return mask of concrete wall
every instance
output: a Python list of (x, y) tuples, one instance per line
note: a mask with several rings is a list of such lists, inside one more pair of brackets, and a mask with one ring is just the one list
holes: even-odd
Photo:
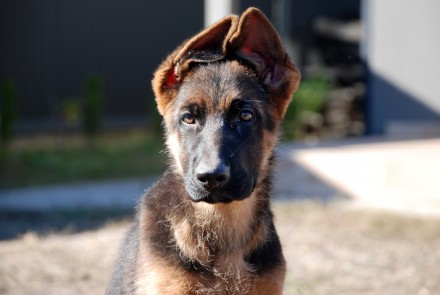
[(362, 7), (362, 17), (365, 29), (362, 51), (368, 70), (367, 124), (369, 133), (385, 133), (397, 127), (406, 128), (405, 126), (419, 126), (420, 132), (438, 129), (440, 133), (440, 31), (440, 1), (434, 0), (415, 1), (411, 0), (363, 0)]

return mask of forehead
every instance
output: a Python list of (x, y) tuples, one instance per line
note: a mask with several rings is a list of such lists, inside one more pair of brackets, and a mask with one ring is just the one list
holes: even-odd
[(235, 61), (230, 61), (223, 63), (217, 63), (209, 64), (197, 67), (185, 80), (177, 96), (175, 106), (178, 108), (193, 105), (202, 106), (208, 110), (224, 110), (228, 108), (234, 100), (238, 99), (259, 104), (267, 102), (267, 97), (265, 92), (254, 73), (244, 66)]

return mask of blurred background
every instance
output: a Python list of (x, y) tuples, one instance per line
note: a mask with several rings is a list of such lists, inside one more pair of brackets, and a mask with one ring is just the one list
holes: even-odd
[(438, 37), (440, 2), (403, 0), (353, 0), (349, 1), (299, 0), (250, 1), (240, 0), (146, 1), (89, 0), (67, 1), (0, 1), (0, 294), (98, 294), (104, 291), (119, 242), (139, 196), (164, 170), (167, 163), (160, 118), (157, 112), (150, 83), (155, 68), (181, 42), (225, 15), (241, 13), (250, 6), (257, 6), (269, 17), (280, 34), (291, 58), (303, 73), (303, 79), (287, 112), (282, 131), (275, 182), (275, 211), (289, 266), (286, 294), (434, 294), (440, 289), (440, 170), (440, 75), (440, 41)]

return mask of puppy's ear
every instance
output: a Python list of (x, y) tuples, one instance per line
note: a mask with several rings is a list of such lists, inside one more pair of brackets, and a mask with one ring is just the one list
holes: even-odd
[(277, 33), (271, 23), (261, 11), (255, 8), (250, 8), (244, 12), (239, 21), (238, 28), (236, 32), (231, 36), (228, 46), (229, 53), (233, 53), (250, 64), (254, 69), (265, 87), (269, 95), (277, 107), (278, 115), (283, 117), (290, 101), (293, 93), (297, 88), (300, 80), (300, 73), (296, 66), (291, 62), (284, 49), (281, 41)]
[(225, 54), (227, 43), (232, 34), (236, 31), (238, 23), (238, 16), (228, 16), (217, 22), (182, 44), (172, 53), (166, 59), (155, 72), (152, 82), (153, 89), (160, 114), (164, 116), (166, 108), (175, 97), (178, 89), (180, 85), (192, 64), (197, 63), (205, 63), (223, 59)]

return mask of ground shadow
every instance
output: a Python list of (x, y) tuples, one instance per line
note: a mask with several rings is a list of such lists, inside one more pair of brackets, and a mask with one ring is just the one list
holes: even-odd
[(277, 150), (278, 160), (275, 166), (274, 189), (274, 201), (294, 201), (311, 200), (311, 201), (327, 203), (331, 201), (345, 197), (336, 189), (300, 163), (290, 158), (292, 151), (284, 145)]
[(367, 82), (368, 86), (366, 104), (366, 112), (367, 134), (383, 134), (386, 130), (388, 124), (394, 121), (433, 122), (440, 123), (440, 114), (425, 104), (418, 98), (401, 89), (398, 85), (394, 84), (371, 69), (368, 69)]
[(34, 232), (40, 235), (47, 235), (53, 233), (76, 233), (90, 230), (97, 229), (110, 222), (125, 220), (129, 220), (133, 217), (134, 209), (127, 209), (113, 208), (111, 209), (92, 209), (70, 210), (59, 210), (43, 212), (5, 211), (0, 211), (0, 240), (14, 239), (28, 232)]

